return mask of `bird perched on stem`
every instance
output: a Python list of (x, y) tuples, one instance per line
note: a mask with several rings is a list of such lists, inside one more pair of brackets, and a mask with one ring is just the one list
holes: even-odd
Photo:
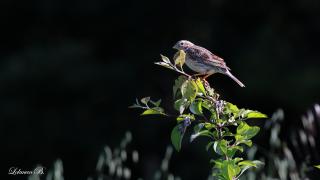
[(231, 74), (230, 69), (226, 64), (224, 60), (216, 55), (215, 55), (208, 50), (202, 47), (196, 45), (186, 40), (180, 40), (172, 47), (175, 49), (179, 50), (183, 50), (186, 54), (185, 62), (188, 67), (192, 70), (200, 74), (196, 74), (198, 75), (204, 75), (204, 79), (215, 73), (219, 73), (224, 74), (230, 77), (242, 87), (246, 86), (234, 76)]

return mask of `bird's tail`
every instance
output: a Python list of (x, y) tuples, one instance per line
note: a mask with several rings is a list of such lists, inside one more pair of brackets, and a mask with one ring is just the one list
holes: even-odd
[(230, 71), (226, 71), (226, 74), (231, 78), (238, 84), (242, 87), (245, 87), (245, 85), (239, 80), (234, 76), (232, 75)]

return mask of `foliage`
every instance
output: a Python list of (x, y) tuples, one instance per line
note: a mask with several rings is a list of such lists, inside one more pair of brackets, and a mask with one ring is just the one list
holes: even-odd
[[(161, 55), (162, 61), (155, 63), (175, 71), (181, 74), (175, 81), (173, 88), (174, 109), (177, 111), (176, 118), (177, 124), (173, 129), (171, 133), (171, 142), (177, 151), (181, 151), (182, 142), (186, 131), (189, 130), (193, 131), (190, 140), (191, 142), (200, 137), (207, 137), (208, 141), (206, 149), (218, 156), (210, 161), (213, 165), (212, 176), (216, 177), (220, 179), (231, 180), (238, 179), (248, 168), (255, 167), (263, 163), (255, 160), (245, 160), (237, 154), (244, 152), (244, 148), (252, 146), (252, 139), (259, 132), (260, 128), (256, 126), (250, 126), (245, 120), (253, 118), (266, 118), (266, 115), (256, 111), (240, 108), (233, 104), (219, 98), (219, 94), (211, 87), (208, 82), (198, 77), (192, 76), (183, 71), (183, 66), (185, 55), (184, 51), (178, 51), (174, 57), (174, 62), (172, 62), (166, 57)], [(158, 114), (168, 116), (160, 105), (161, 100), (155, 102), (150, 100), (150, 96), (135, 102), (132, 108), (140, 108), (144, 109), (142, 115)]]

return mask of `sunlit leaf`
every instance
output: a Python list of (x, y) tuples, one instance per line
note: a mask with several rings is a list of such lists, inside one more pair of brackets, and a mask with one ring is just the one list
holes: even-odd
[(314, 167), (318, 168), (319, 169), (320, 169), (320, 165), (315, 165)]
[(237, 132), (236, 130), (237, 135), (241, 135), (243, 138), (244, 139), (251, 139), (253, 137), (259, 132), (260, 128), (257, 126), (250, 126), (246, 123), (243, 121), (242, 120), (237, 128)]
[(267, 118), (267, 115), (264, 114), (257, 111), (250, 110), (246, 110), (242, 109), (241, 110), (238, 115), (239, 116), (242, 118), (248, 118), (246, 119), (253, 118)]
[(199, 77), (196, 81), (197, 86), (199, 90), (202, 94), (206, 95), (205, 87), (204, 87), (202, 82)]
[(155, 64), (168, 68), (173, 70), (175, 68), (172, 67), (168, 64), (164, 62), (155, 62)]
[(179, 65), (181, 69), (183, 65), (184, 65), (185, 61), (186, 54), (185, 53), (183, 50), (180, 50), (176, 52), (173, 59), (174, 59), (175, 63), (175, 65)]
[(253, 161), (245, 160), (246, 161), (242, 161), (237, 164), (240, 166), (245, 166), (256, 167), (256, 165)]
[(233, 160), (227, 160), (223, 161), (223, 162), (221, 166), (222, 174), (227, 180), (231, 180), (235, 179), (235, 177), (239, 174), (241, 170), (239, 166), (237, 166)]
[(192, 102), (196, 97), (198, 90), (197, 86), (195, 82), (191, 80), (186, 80), (181, 86), (181, 92), (182, 96), (186, 98), (187, 99)]
[(161, 58), (163, 61), (163, 62), (167, 63), (171, 63), (168, 57), (164, 56), (160, 54)]
[(215, 141), (213, 147), (215, 152), (220, 155), (226, 155), (227, 153), (227, 143), (228, 143), (227, 141), (223, 139), (224, 140), (221, 140)]
[(249, 118), (267, 118), (267, 115), (264, 114), (257, 111), (253, 111), (249, 113), (248, 113), (246, 117)]
[(155, 114), (166, 115), (161, 111), (163, 111), (162, 107), (161, 109), (157, 109), (153, 108), (154, 109), (148, 109), (144, 111), (141, 115), (150, 115)]
[(186, 119), (186, 118), (190, 118), (190, 120), (195, 120), (195, 119), (194, 115), (190, 114), (181, 114), (183, 115), (179, 115), (177, 118), (177, 121), (180, 122)]
[(225, 109), (229, 112), (233, 112), (231, 113), (237, 114), (239, 111), (238, 107), (235, 105), (231, 103), (227, 102), (226, 101)]

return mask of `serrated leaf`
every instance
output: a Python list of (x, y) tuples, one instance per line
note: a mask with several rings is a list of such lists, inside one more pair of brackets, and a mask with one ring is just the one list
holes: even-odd
[(202, 101), (196, 101), (192, 102), (189, 108), (192, 113), (198, 115), (203, 115), (202, 108)]
[[(171, 133), (171, 141), (176, 150), (179, 152), (181, 148), (181, 145), (182, 141), (186, 128), (182, 126), (179, 124), (177, 125), (176, 125), (173, 129)], [(181, 129), (182, 128), (184, 129)]]
[(179, 65), (180, 67), (181, 69), (182, 67), (185, 62), (185, 57), (186, 55), (184, 51), (182, 50), (180, 50), (176, 52), (174, 56), (175, 65)]

